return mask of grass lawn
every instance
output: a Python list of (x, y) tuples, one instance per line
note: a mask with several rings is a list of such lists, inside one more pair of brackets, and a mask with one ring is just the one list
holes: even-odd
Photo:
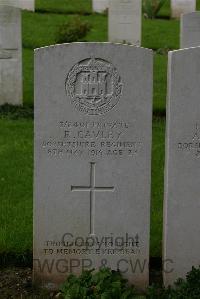
[[(58, 26), (64, 22), (64, 21), (72, 19), (75, 15), (69, 15), (67, 16), (55, 14), (47, 14), (29, 13), (25, 12), (23, 15), (23, 44), (24, 48), (23, 55), (24, 79), (24, 104), (33, 104), (33, 49), (47, 45), (55, 44), (56, 40), (56, 34)], [(154, 111), (165, 111), (166, 93), (166, 85), (167, 69), (166, 71), (167, 58), (166, 49), (178, 47), (178, 38), (177, 21), (155, 20), (144, 20), (143, 25), (143, 37), (142, 46), (153, 48), (159, 53), (155, 55), (154, 99)], [(81, 19), (87, 19), (92, 26), (91, 32), (86, 36), (85, 41), (98, 41), (102, 42), (107, 40), (107, 17), (104, 15), (92, 15), (90, 16), (82, 16)], [(171, 31), (167, 32), (167, 27), (168, 23), (171, 24)], [(163, 39), (158, 42), (158, 36), (162, 35)], [(157, 23), (155, 22), (160, 22), (162, 26), (158, 25), (156, 29)], [(176, 28), (176, 34), (172, 33), (174, 28)], [(38, 31), (38, 23), (41, 29)]]
[(166, 55), (154, 54), (154, 100), (153, 104), (154, 106), (153, 108), (155, 113), (160, 112), (165, 112), (166, 97), (167, 81), (167, 75), (166, 77), (167, 71), (167, 59)]
[(66, 1), (60, 0), (36, 0), (36, 11), (39, 12), (49, 12), (65, 14), (71, 14), (75, 13), (82, 14), (91, 14), (92, 12), (92, 4), (91, 0), (64, 0)]
[(33, 157), (33, 125), (32, 121), (23, 119), (16, 120), (4, 119), (0, 119), (0, 159), (1, 163), (0, 172), (0, 191), (1, 205), (0, 224), (1, 222), (0, 231), (0, 253), (14, 252), (22, 254), (25, 251), (32, 248), (32, 203)]
[[(19, 119), (12, 119), (15, 114), (11, 113), (9, 117), (0, 116), (0, 159), (1, 163), (0, 172), (0, 196), (1, 200), (0, 229), (0, 254), (12, 252), (22, 255), (28, 250), (32, 251), (32, 189), (33, 167), (33, 121), (31, 117), (23, 118), (23, 110)], [(165, 118), (164, 118), (166, 98), (167, 58), (167, 54), (168, 50), (179, 48), (179, 21), (169, 19), (170, 11), (169, 2), (168, 0), (160, 12), (159, 19), (150, 20), (143, 18), (142, 31), (143, 31), (142, 46), (154, 49), (154, 114), (163, 116), (161, 118), (154, 117), (153, 127), (152, 172), (152, 195), (151, 218), (151, 256), (161, 256), (162, 222), (163, 182)], [(91, 24), (92, 28), (83, 41), (107, 41), (107, 16), (104, 14), (93, 14), (91, 7), (91, 0), (36, 0), (36, 12), (22, 12), (23, 38), (23, 64), (24, 86), (24, 98), (25, 110), (33, 106), (33, 49), (39, 47), (56, 43), (56, 35), (59, 25), (71, 20), (76, 14), (80, 15), (81, 19), (86, 20)], [(200, 10), (200, 0), (197, 3)]]
[[(91, 25), (91, 30), (84, 39), (80, 40), (89, 42), (93, 41), (102, 42), (107, 41), (107, 34), (108, 30), (107, 25), (107, 16), (103, 14), (89, 14), (90, 8), (90, 1), (82, 0), (66, 1), (58, 0), (38, 0), (36, 3), (36, 13), (28, 12), (24, 11), (22, 20), (23, 30), (23, 43), (24, 51), (23, 55), (24, 75), (24, 104), (33, 104), (33, 49), (36, 48), (49, 45), (56, 43), (56, 38), (59, 25), (71, 20), (75, 17), (76, 12), (78, 16), (79, 8), (81, 7), (80, 3), (86, 2), (85, 9), (88, 10), (88, 14), (83, 14), (79, 17), (83, 20), (87, 20)], [(151, 20), (143, 18), (142, 29), (142, 46), (155, 50), (158, 55), (155, 55), (155, 68), (154, 89), (154, 111), (165, 111), (166, 93), (166, 82), (167, 72), (166, 68), (167, 60), (167, 50), (177, 49), (179, 46), (179, 21), (166, 19), (157, 19)], [(167, 6), (162, 10), (169, 13), (169, 7)]]
[(33, 90), (34, 88), (33, 84), (34, 70), (34, 54), (33, 50), (24, 48), (23, 51), (23, 96), (24, 102), (25, 104), (29, 104), (31, 107), (33, 104), (33, 100), (34, 94)]
[(144, 19), (143, 22), (142, 46), (148, 48), (150, 48), (154, 50), (163, 49), (171, 50), (180, 48), (179, 47), (179, 21), (175, 20), (156, 19), (150, 20), (152, 19)]
[(164, 164), (165, 142), (165, 120), (161, 118), (154, 119), (153, 124), (153, 129), (152, 152), (152, 181), (151, 204), (151, 235), (150, 252), (150, 256), (157, 257), (161, 256), (162, 248), (162, 242), (163, 208), (163, 203), (164, 171)]

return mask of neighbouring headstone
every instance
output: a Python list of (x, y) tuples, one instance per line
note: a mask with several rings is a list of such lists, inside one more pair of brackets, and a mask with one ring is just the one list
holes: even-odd
[(142, 27), (141, 18), (141, 11), (142, 7), (141, 0), (110, 0), (109, 7), (109, 41), (117, 43), (127, 43), (139, 46), (141, 43), (141, 25)]
[(21, 38), (21, 19), (20, 17), (21, 13), (19, 8), (12, 7), (8, 6), (0, 6), (0, 105), (7, 103), (12, 104), (18, 105), (22, 104), (22, 61)]
[(164, 227), (164, 282), (166, 286), (171, 284), (180, 277), (184, 278), (187, 272), (191, 270), (193, 266), (200, 266), (200, 244), (199, 240), (200, 226), (199, 216), (200, 208), (200, 169), (199, 165), (200, 153), (200, 107), (199, 103), (200, 85), (200, 47), (170, 52), (169, 57), (169, 74), (167, 123), (166, 167), (165, 182)]
[(21, 9), (34, 10), (34, 0), (0, 0), (0, 106), (6, 103), (16, 105), (22, 105), (22, 48), (21, 23)]
[(183, 48), (195, 47), (200, 46), (200, 12), (198, 11), (199, 12), (188, 13), (190, 14), (185, 14), (181, 16), (181, 30), (180, 47)]
[(105, 12), (108, 8), (109, 4), (109, 0), (92, 0), (93, 2), (92, 1), (93, 7), (93, 11), (96, 12), (101, 13)]
[(72, 272), (78, 274), (84, 270), (106, 266), (115, 270), (120, 269), (125, 277), (139, 288), (144, 289), (148, 284), (149, 239), (150, 217), (151, 136), (152, 118), (152, 81), (153, 55), (151, 50), (127, 45), (117, 45), (106, 43), (77, 43), (46, 47), (36, 50), (35, 55), (35, 185), (34, 199), (34, 280), (53, 289)]
[(196, 0), (171, 0), (171, 14), (172, 18), (180, 18), (181, 14), (182, 14), (188, 13), (196, 11)]
[(19, 8), (21, 9), (33, 11), (35, 10), (35, 0), (0, 0), (0, 5), (6, 5)]

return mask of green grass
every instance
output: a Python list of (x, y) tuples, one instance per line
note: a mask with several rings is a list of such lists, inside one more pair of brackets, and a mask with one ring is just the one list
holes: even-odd
[[(48, 14), (35, 13), (23, 12), (22, 24), (23, 26), (23, 47), (26, 48), (32, 49), (50, 45), (55, 43), (56, 39), (56, 35), (58, 30), (59, 25), (71, 20), (76, 16), (74, 15), (65, 15), (48, 13)], [(86, 20), (91, 24), (91, 30), (84, 40), (87, 41), (98, 41), (100, 42), (107, 41), (107, 17), (104, 15), (97, 14), (99, 15), (81, 16), (81, 19)]]
[(166, 77), (167, 71), (167, 57), (168, 56), (164, 55), (155, 54), (154, 57), (154, 112), (159, 114), (160, 112), (164, 113), (165, 112), (166, 100), (167, 79), (167, 75)]
[(31, 107), (33, 104), (33, 97), (34, 91), (33, 93), (34, 85), (34, 78), (33, 80), (34, 74), (34, 54), (33, 50), (29, 49), (23, 49), (23, 96), (24, 102), (25, 104), (29, 104)]
[(64, 16), (66, 15), (52, 14), (45, 14), (35, 13), (23, 12), (22, 24), (23, 32), (23, 47), (26, 48), (32, 49), (50, 45), (55, 43), (56, 38), (56, 34), (58, 26), (71, 19), (74, 18), (74, 15)]
[[(37, 13), (23, 12), (23, 47), (32, 49), (44, 46), (47, 46), (55, 43), (58, 26), (64, 23), (73, 19), (75, 15), (68, 15), (54, 14), (50, 13), (46, 14)], [(148, 19), (143, 19), (143, 30), (142, 46), (156, 50), (161, 49), (177, 49), (179, 46), (179, 21), (175, 20), (170, 20), (156, 19), (152, 20)], [(107, 41), (107, 34), (108, 30), (107, 25), (107, 16), (102, 14), (94, 15), (95, 14), (87, 16), (81, 16), (81, 19), (86, 20), (90, 23), (92, 28), (84, 40), (87, 41), (96, 41), (103, 42)]]
[(166, 0), (165, 4), (163, 6), (160, 11), (158, 15), (158, 17), (163, 18), (169, 18), (170, 16), (170, 1), (172, 0)]
[(152, 202), (151, 203), (151, 241), (150, 248), (151, 248), (150, 252), (151, 256), (156, 257), (161, 256), (162, 248), (162, 239), (163, 205), (163, 199), (164, 177), (164, 167), (165, 145), (165, 121), (160, 118), (154, 120), (153, 125), (153, 129), (152, 152), (152, 190), (151, 194), (152, 194), (151, 198)]
[(0, 119), (0, 159), (1, 163), (0, 172), (0, 196), (1, 200), (0, 203), (1, 207), (0, 222), (1, 223), (0, 230), (0, 253), (9, 252), (22, 253), (27, 250), (32, 248), (32, 204), (33, 164), (33, 126), (32, 121), (23, 119), (18, 120)]
[(91, 14), (92, 12), (92, 0), (64, 0), (66, 1), (60, 0), (36, 0), (36, 11), (41, 12), (49, 12), (65, 14), (72, 14), (76, 13), (81, 14)]
[[(44, 46), (55, 44), (58, 27), (65, 22), (73, 19), (75, 15), (73, 14), (67, 14), (67, 15), (55, 13), (39, 13), (23, 12), (22, 24), (23, 26), (23, 45), (24, 49), (23, 54), (24, 76), (24, 104), (33, 104), (33, 49)], [(151, 20), (147, 19), (143, 19), (142, 32), (143, 30), (142, 46), (153, 49), (161, 55), (155, 56), (155, 68), (154, 85), (155, 89), (154, 96), (154, 111), (165, 111), (166, 85), (167, 69), (166, 71), (167, 51), (170, 49), (177, 49), (179, 46), (179, 21), (175, 20), (157, 19)], [(79, 41), (93, 41), (102, 42), (107, 41), (107, 34), (108, 30), (107, 25), (107, 16), (99, 14), (90, 14), (92, 15), (81, 16), (81, 19), (86, 20), (91, 24), (91, 30), (84, 39)], [(53, 1), (50, 1), (47, 5), (53, 5)], [(58, 8), (61, 3), (61, 0), (58, 3)], [(42, 0), (40, 5), (44, 4)]]
[(154, 50), (161, 49), (175, 49), (179, 48), (179, 21), (175, 20), (154, 19), (152, 20), (148, 19), (144, 19), (143, 22), (143, 29), (142, 46), (148, 48), (150, 48)]

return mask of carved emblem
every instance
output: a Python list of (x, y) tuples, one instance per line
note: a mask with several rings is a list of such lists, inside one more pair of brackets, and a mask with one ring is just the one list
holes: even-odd
[(104, 114), (111, 110), (118, 102), (122, 93), (122, 89), (123, 85), (120, 77), (115, 67), (110, 63), (102, 59), (96, 58), (92, 58), (81, 61), (74, 66), (69, 73), (66, 80), (66, 90), (71, 99), (72, 103), (75, 107), (79, 111), (89, 115), (99, 115)]

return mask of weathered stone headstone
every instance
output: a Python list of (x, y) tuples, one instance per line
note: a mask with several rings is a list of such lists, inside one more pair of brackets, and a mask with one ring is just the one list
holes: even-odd
[(141, 10), (142, 6), (141, 4), (141, 0), (110, 0), (109, 7), (109, 41), (119, 43), (127, 43), (140, 46), (141, 42)]
[(180, 18), (181, 14), (183, 14), (193, 12), (196, 10), (196, 0), (171, 0), (171, 14), (172, 18)]
[(183, 48), (195, 47), (200, 46), (200, 12), (192, 12), (194, 13), (184, 14), (181, 17), (181, 30), (180, 47)]
[(164, 243), (164, 282), (166, 286), (173, 283), (177, 279), (185, 276), (186, 272), (190, 271), (193, 266), (200, 266), (200, 244), (199, 240), (200, 224), (199, 218), (200, 204), (200, 169), (199, 165), (200, 153), (200, 107), (199, 103), (200, 85), (200, 47), (171, 52), (169, 55), (169, 74), (167, 123), (166, 169), (165, 180), (165, 190)]
[(96, 12), (101, 13), (107, 10), (109, 5), (109, 0), (93, 0), (92, 5), (93, 3), (93, 11)]
[(22, 48), (21, 25), (21, 9), (34, 10), (34, 0), (0, 0), (0, 105), (7, 103), (15, 105), (22, 105)]
[(35, 7), (35, 0), (0, 0), (0, 5), (6, 5), (10, 6), (15, 7), (26, 10), (34, 11)]
[(152, 97), (152, 71), (153, 59), (151, 50), (132, 46), (94, 43), (76, 43), (47, 47), (36, 50), (35, 57), (35, 202), (34, 225), (34, 280), (53, 288), (64, 280), (71, 272), (79, 274), (83, 270), (107, 266), (115, 270), (119, 268), (127, 278), (139, 288), (145, 288), (148, 282), (149, 239), (151, 155)]
[(0, 6), (0, 105), (6, 103), (20, 105), (18, 104), (22, 104), (22, 66), (21, 59), (22, 61), (21, 40), (21, 26), (20, 9), (14, 7), (4, 6)]

